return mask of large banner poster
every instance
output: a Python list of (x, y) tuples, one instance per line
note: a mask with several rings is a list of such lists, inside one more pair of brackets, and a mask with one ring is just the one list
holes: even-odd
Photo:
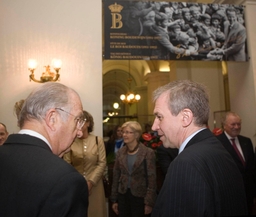
[(214, 61), (247, 61), (246, 29), (244, 19), (244, 6), (240, 5), (220, 4), (203, 4), (197, 3), (175, 2), (134, 1), (120, 0), (116, 1), (110, 0), (104, 0), (104, 38), (105, 40), (104, 59), (123, 60), (133, 59), (144, 60), (191, 60)]

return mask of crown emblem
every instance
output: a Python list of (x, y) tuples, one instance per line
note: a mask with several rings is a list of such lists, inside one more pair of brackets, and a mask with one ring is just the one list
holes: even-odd
[(111, 5), (110, 4), (109, 8), (112, 13), (120, 13), (123, 8), (123, 6), (116, 3)]

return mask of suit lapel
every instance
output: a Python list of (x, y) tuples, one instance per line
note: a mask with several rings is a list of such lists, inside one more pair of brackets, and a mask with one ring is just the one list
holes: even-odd
[[(241, 161), (236, 152), (232, 146), (231, 142), (229, 140), (225, 134), (224, 131), (221, 135), (222, 139), (222, 143), (223, 145), (234, 158), (236, 158), (239, 163), (241, 163), (241, 165), (242, 165)], [(238, 135), (238, 139), (244, 155), (245, 152), (244, 153), (244, 148), (242, 148), (242, 144), (241, 146), (242, 142), (240, 137), (240, 140)], [(245, 163), (246, 161), (246, 157), (244, 156), (245, 158)]]
[(245, 141), (239, 136), (238, 137), (239, 143), (244, 156), (245, 161), (246, 163), (248, 159), (247, 152), (247, 145)]

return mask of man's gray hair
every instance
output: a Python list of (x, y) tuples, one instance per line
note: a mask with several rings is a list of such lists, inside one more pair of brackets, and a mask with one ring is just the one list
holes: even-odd
[(232, 111), (228, 111), (228, 113), (227, 111), (222, 119), (222, 125), (224, 126), (226, 123), (227, 118), (230, 116), (234, 116), (240, 119), (241, 121), (241, 117), (236, 113)]
[[(60, 83), (48, 82), (37, 88), (28, 96), (23, 105), (19, 115), (18, 124), (21, 128), (24, 125), (25, 121), (32, 120), (30, 119), (35, 119), (39, 121), (43, 120), (48, 110), (54, 108), (63, 108), (65, 107), (67, 111), (70, 111), (72, 105), (69, 104), (69, 97), (72, 92), (76, 93), (74, 90)], [(61, 116), (65, 115), (66, 118), (67, 114), (60, 113)]]
[(208, 122), (210, 109), (209, 104), (209, 97), (208, 92), (205, 86), (201, 84), (188, 80), (176, 80), (178, 81), (171, 82), (165, 85), (160, 87), (153, 92), (153, 101), (155, 102), (160, 96), (162, 94), (166, 92), (169, 94), (168, 102), (168, 106), (172, 115), (177, 116), (182, 110), (187, 108), (191, 110), (195, 118), (194, 123), (199, 126), (206, 125)]

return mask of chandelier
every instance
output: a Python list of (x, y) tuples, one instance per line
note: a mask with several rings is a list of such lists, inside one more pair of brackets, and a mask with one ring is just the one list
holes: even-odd
[(131, 82), (132, 80), (130, 76), (130, 59), (129, 61), (129, 77), (127, 81), (128, 81), (129, 90), (126, 94), (122, 94), (120, 95), (120, 99), (121, 99), (123, 103), (131, 105), (131, 104), (136, 103), (141, 99), (141, 96), (138, 94), (136, 94), (130, 90), (131, 88)]

